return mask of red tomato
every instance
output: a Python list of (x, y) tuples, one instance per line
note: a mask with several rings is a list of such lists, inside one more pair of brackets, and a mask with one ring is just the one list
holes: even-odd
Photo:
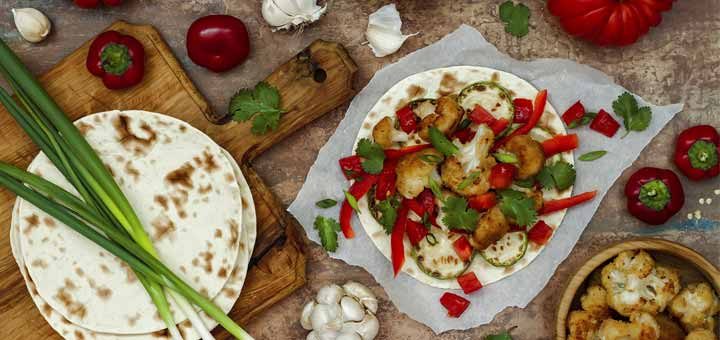
[(551, 13), (558, 17), (564, 30), (571, 35), (585, 39), (602, 46), (607, 45), (622, 46), (632, 44), (649, 31), (650, 26), (657, 26), (662, 20), (661, 13), (671, 9), (674, 0), (548, 0), (548, 8)]
[(458, 277), (457, 281), (465, 294), (469, 294), (482, 288), (483, 287), (481, 283), (476, 276), (474, 272), (470, 271)]

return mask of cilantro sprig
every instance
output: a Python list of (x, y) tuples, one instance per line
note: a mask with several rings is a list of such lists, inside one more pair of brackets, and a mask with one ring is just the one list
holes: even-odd
[(449, 196), (445, 201), (442, 210), (445, 214), (442, 219), (443, 223), (451, 229), (458, 229), (470, 231), (473, 231), (477, 225), (477, 222), (479, 218), (479, 213), (475, 210), (468, 207), (468, 202), (464, 197)]
[(328, 218), (323, 216), (317, 216), (314, 222), (314, 227), (318, 232), (321, 242), (321, 244), (326, 251), (333, 252), (337, 249), (338, 245), (337, 239), (338, 237), (337, 233), (341, 230), (340, 225), (337, 221), (332, 218)]
[(651, 108), (647, 106), (639, 107), (638, 103), (635, 97), (627, 92), (623, 92), (612, 104), (613, 110), (615, 113), (623, 118), (623, 124), (626, 130), (625, 136), (632, 131), (638, 131), (636, 132), (644, 131), (649, 126), (652, 116)]
[(253, 134), (262, 135), (278, 128), (281, 114), (285, 112), (281, 107), (281, 99), (278, 90), (274, 87), (265, 82), (260, 82), (252, 89), (242, 89), (235, 94), (230, 100), (229, 111), (234, 120), (246, 122), (252, 119), (252, 126), (251, 130)]
[(356, 151), (357, 154), (364, 159), (361, 164), (364, 171), (370, 174), (378, 174), (382, 171), (385, 154), (383, 148), (378, 144), (371, 141), (367, 138), (364, 138), (359, 141)]
[(559, 190), (566, 190), (574, 184), (576, 177), (576, 171), (572, 165), (564, 161), (558, 161), (550, 165), (545, 167), (540, 171), (536, 177), (537, 180), (544, 188), (549, 189), (555, 188)]
[(382, 225), (386, 234), (390, 234), (392, 231), (398, 215), (397, 211), (400, 204), (397, 198), (391, 197), (379, 202), (376, 206), (377, 209), (380, 214), (379, 219), (380, 224)]
[(499, 207), (503, 214), (506, 216), (514, 219), (517, 225), (522, 226), (529, 226), (533, 224), (537, 218), (537, 212), (535, 209), (535, 205), (534, 200), (523, 193), (519, 191), (509, 189), (498, 191), (500, 198)]
[(500, 5), (499, 12), (500, 19), (505, 23), (505, 31), (516, 37), (520, 38), (528, 34), (529, 30), (529, 23), (530, 11), (528, 7), (523, 4), (515, 5), (512, 0), (509, 0)]

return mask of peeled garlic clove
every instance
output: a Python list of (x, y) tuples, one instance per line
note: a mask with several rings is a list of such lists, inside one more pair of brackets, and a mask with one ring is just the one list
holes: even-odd
[(330, 330), (316, 331), (314, 330), (307, 335), (306, 340), (334, 340), (338, 339), (338, 332), (336, 331)]
[(353, 331), (350, 331), (346, 332), (342, 332), (334, 339), (337, 340), (362, 340), (361, 336), (355, 332)]
[(310, 318), (312, 329), (320, 331), (323, 330), (332, 330), (339, 331), (342, 327), (342, 310), (338, 304), (327, 305), (323, 304), (317, 304), (313, 309)]
[(357, 282), (352, 281), (348, 281), (343, 287), (345, 294), (356, 299), (372, 313), (376, 313), (378, 308), (378, 303), (377, 299), (372, 291), (367, 287)]
[(262, 14), (267, 23), (273, 27), (273, 31), (298, 27), (317, 21), (327, 10), (327, 6), (319, 6), (315, 0), (263, 0), (262, 7)]
[(395, 52), (399, 49), (407, 38), (417, 34), (403, 35), (401, 31), (402, 22), (399, 13), (393, 3), (380, 8), (369, 16), (367, 29), (365, 35), (373, 52), (376, 57), (381, 57), (386, 56)]
[(35, 43), (42, 41), (49, 35), (51, 28), (51, 24), (48, 18), (43, 13), (36, 9), (32, 8), (22, 8), (18, 9), (12, 9), (15, 25), (23, 39), (30, 42)]
[(310, 317), (315, 306), (315, 302), (313, 301), (309, 301), (302, 309), (300, 322), (302, 327), (307, 330), (312, 330), (313, 328), (310, 319)]
[(331, 305), (332, 304), (337, 304), (340, 300), (344, 294), (342, 288), (336, 284), (331, 284), (321, 288), (318, 292), (316, 296), (316, 301), (321, 304)]
[(359, 302), (352, 297), (346, 296), (341, 299), (340, 304), (342, 311), (343, 321), (361, 321), (365, 314), (365, 309), (361, 306)]
[(379, 322), (373, 314), (369, 313), (365, 315), (362, 321), (358, 322), (347, 322), (343, 323), (341, 330), (342, 333), (349, 332), (355, 332), (361, 336), (362, 340), (372, 340), (376, 337), (379, 332)]

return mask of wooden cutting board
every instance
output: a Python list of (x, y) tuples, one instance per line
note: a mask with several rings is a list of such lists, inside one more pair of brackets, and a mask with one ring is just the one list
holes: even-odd
[[(273, 72), (266, 80), (279, 89), (284, 109), (289, 110), (283, 116), (278, 130), (263, 136), (255, 136), (250, 131), (250, 124), (229, 122), (228, 117), (211, 112), (210, 106), (189, 79), (158, 32), (153, 27), (117, 22), (107, 28), (132, 35), (144, 44), (147, 57), (145, 78), (140, 85), (123, 91), (107, 90), (100, 80), (85, 70), (85, 62), (89, 41), (65, 58), (39, 79), (50, 94), (73, 120), (88, 114), (115, 109), (139, 109), (167, 114), (188, 122), (210, 136), (236, 158), (249, 182), (255, 201), (258, 220), (258, 236), (248, 275), (242, 294), (229, 315), (242, 325), (305, 283), (306, 262), (299, 225), (288, 213), (252, 168), (250, 161), (279, 141), (306, 124), (349, 100), (355, 93), (352, 86), (357, 67), (341, 45), (318, 40)], [(0, 189), (0, 304), (0, 339), (55, 339), (60, 338), (43, 319), (30, 298), (11, 252), (8, 235), (10, 225), (11, 207), (15, 199), (12, 193)], [(25, 168), (39, 151), (7, 113), (0, 109), (0, 159)], [(219, 327), (213, 332), (218, 339), (230, 339), (230, 335)]]

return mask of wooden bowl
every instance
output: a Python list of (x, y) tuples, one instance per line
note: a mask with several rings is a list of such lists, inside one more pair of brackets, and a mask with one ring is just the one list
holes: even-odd
[(571, 308), (578, 306), (579, 296), (578, 292), (584, 291), (585, 281), (594, 271), (601, 267), (620, 253), (627, 250), (645, 250), (653, 256), (658, 263), (668, 265), (680, 270), (680, 275), (682, 283), (691, 282), (696, 282), (702, 279), (713, 285), (716, 292), (720, 292), (720, 270), (696, 251), (677, 243), (660, 239), (651, 239), (647, 238), (623, 242), (602, 251), (591, 258), (582, 266), (570, 280), (564, 292), (559, 305), (556, 320), (556, 340), (565, 340), (567, 335), (567, 319)]

